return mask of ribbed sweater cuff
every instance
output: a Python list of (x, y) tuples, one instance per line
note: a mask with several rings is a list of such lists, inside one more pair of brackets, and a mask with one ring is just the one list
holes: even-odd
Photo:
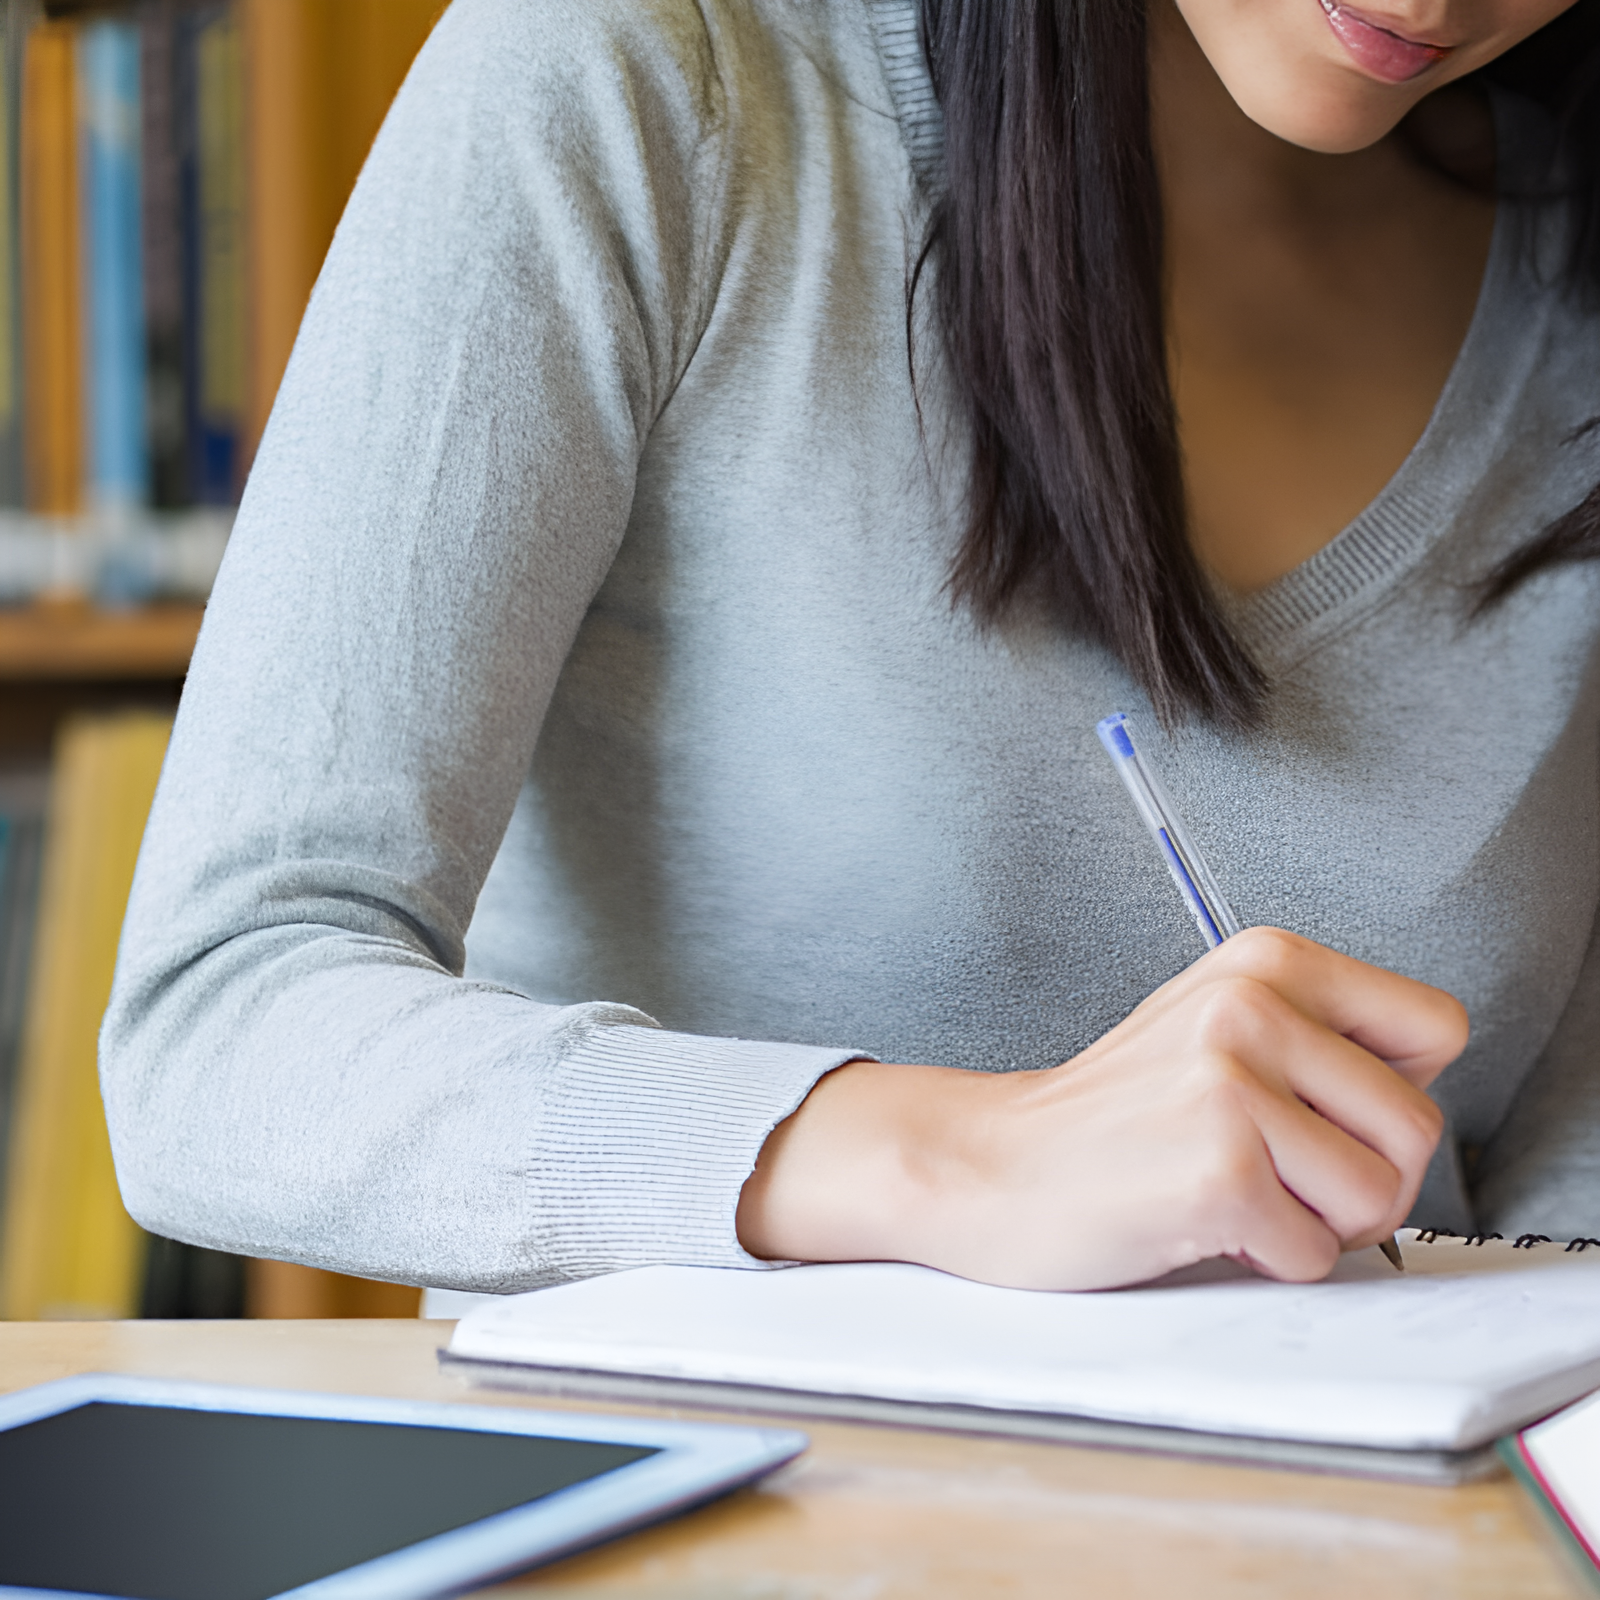
[(773, 1266), (745, 1252), (737, 1240), (735, 1216), (741, 1190), (771, 1129), (796, 1109), (821, 1075), (866, 1053), (860, 1051), (685, 1035), (643, 1025), (614, 1024), (583, 1030), (550, 1074), (541, 1093), (541, 1149), (531, 1172), (540, 1261), (554, 1278), (576, 1278), (643, 1265), (664, 1263), (749, 1268)]

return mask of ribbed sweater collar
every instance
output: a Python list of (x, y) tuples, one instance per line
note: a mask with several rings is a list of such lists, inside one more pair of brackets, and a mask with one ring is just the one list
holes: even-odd
[[(1363, 615), (1451, 534), (1489, 466), (1503, 455), (1527, 385), (1536, 376), (1531, 364), (1541, 325), (1553, 312), (1556, 296), (1546, 291), (1567, 251), (1565, 212), (1501, 201), (1473, 319), (1423, 434), (1389, 482), (1338, 536), (1278, 581), (1248, 596), (1223, 596), (1244, 638), (1271, 670), (1284, 670)], [(1531, 104), (1497, 92), (1494, 101), (1500, 176), (1515, 193), (1519, 181), (1533, 191), (1548, 162), (1549, 124)]]

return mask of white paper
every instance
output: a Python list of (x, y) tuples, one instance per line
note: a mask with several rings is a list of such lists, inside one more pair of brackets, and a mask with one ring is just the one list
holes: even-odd
[(655, 1266), (505, 1299), (469, 1313), (451, 1338), (451, 1353), (484, 1360), (891, 1399), (1053, 1413), (1234, 1434), (1391, 1448), (1468, 1449), (1600, 1386), (1600, 1251), (1564, 1254), (1558, 1244), (1517, 1251), (1505, 1244), (1421, 1243), (1410, 1233), (1400, 1236), (1409, 1270), (1398, 1275), (1375, 1249), (1346, 1257), (1325, 1283), (1274, 1284), (1222, 1263), (1195, 1268), (1144, 1288), (1092, 1294), (1049, 1294), (993, 1288), (898, 1263), (813, 1266), (766, 1272)]

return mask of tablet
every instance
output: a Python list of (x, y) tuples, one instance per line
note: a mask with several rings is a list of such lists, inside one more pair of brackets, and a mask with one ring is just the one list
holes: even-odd
[(804, 1450), (806, 1437), (795, 1431), (469, 1405), (445, 1405), (88, 1374), (0, 1397), (0, 1595), (127, 1600), (262, 1600), (285, 1595), (330, 1600), (422, 1600), (476, 1586), (685, 1509), (760, 1477)]

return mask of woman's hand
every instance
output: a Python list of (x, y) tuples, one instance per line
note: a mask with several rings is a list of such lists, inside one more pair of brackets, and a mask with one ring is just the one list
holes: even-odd
[(1467, 1043), (1465, 1009), (1447, 993), (1362, 963), (1278, 929), (1252, 929), (1235, 936), (1157, 991), (1123, 1022), (1074, 1059), (1049, 1071), (1000, 1073), (855, 1061), (827, 1075), (768, 1140), (738, 1206), (739, 1238), (754, 1255), (783, 1260), (910, 1260), (997, 1285), (1082, 1290), (1141, 1281), (1202, 1259), (1226, 1255), (1283, 1280), (1313, 1280), (1329, 1272), (1341, 1251), (1384, 1238), (1407, 1216), (1443, 1122), (1423, 1090)]

